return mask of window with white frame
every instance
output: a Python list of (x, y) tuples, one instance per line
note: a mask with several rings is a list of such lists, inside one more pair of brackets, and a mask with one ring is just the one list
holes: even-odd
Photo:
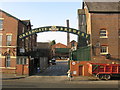
[(6, 45), (9, 46), (11, 46), (12, 39), (12, 35), (7, 35), (6, 39), (7, 37), (7, 40)]
[(108, 54), (108, 46), (101, 46), (101, 48), (100, 53), (103, 54)]
[(0, 35), (0, 46), (2, 46), (2, 35)]
[(0, 19), (0, 30), (4, 29), (3, 28), (3, 20)]
[(107, 30), (102, 29), (101, 31), (100, 29), (100, 38), (107, 38), (108, 37), (107, 34)]

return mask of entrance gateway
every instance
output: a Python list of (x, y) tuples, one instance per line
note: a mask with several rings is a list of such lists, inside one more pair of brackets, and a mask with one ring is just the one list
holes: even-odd
[(89, 40), (90, 36), (90, 35), (80, 31), (80, 30), (75, 29), (73, 28), (69, 28), (61, 26), (48, 26), (44, 27), (36, 28), (26, 32), (19, 35), (19, 39), (22, 39), (30, 36), (31, 35), (38, 33), (46, 32), (51, 31), (56, 32), (57, 31), (70, 33), (74, 34), (86, 39), (87, 40)]
[[(85, 33), (86, 32), (83, 32), (79, 30), (72, 28), (65, 27), (61, 26), (44, 26), (46, 27), (42, 27), (36, 28), (26, 32), (19, 35), (18, 36), (19, 41), (20, 40), (28, 37), (35, 34), (45, 32), (59, 32), (57, 31), (62, 32), (64, 32), (74, 34), (78, 36), (78, 46), (77, 50), (73, 51), (70, 52), (70, 60), (68, 62), (68, 66), (70, 70), (70, 62), (71, 60), (75, 61), (82, 60), (86, 60), (90, 59), (90, 50), (89, 49), (91, 48), (87, 47), (88, 45), (87, 41), (88, 43), (90, 40), (90, 35)], [(33, 53), (32, 55), (31, 53), (30, 55), (34, 57)], [(88, 53), (87, 58), (85, 54), (87, 53), (87, 55)], [(83, 53), (84, 51), (84, 55), (80, 53)], [(83, 48), (84, 47), (86, 48)]]
[[(84, 60), (89, 60), (90, 58), (90, 47), (87, 47), (89, 43), (90, 39), (90, 35), (85, 33), (86, 32), (83, 32), (79, 30), (72, 28), (60, 26), (44, 26), (46, 27), (42, 27), (36, 28), (21, 34), (17, 37), (20, 39), (23, 39), (35, 34), (45, 32), (58, 32), (56, 31), (70, 33), (77, 35), (78, 35), (78, 49), (71, 54), (73, 54), (72, 57), (73, 57), (72, 59), (70, 55), (71, 60), (79, 60), (77, 59), (81, 60), (79, 59)], [(87, 56), (85, 55), (82, 54), (87, 54)]]

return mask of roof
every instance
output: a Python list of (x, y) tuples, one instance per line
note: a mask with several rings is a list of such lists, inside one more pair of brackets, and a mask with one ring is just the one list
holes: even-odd
[(25, 25), (27, 25), (28, 22), (30, 22), (30, 20), (21, 20), (14, 16), (0, 9), (0, 12), (2, 12), (6, 14), (6, 15), (15, 19), (19, 21)]
[(61, 43), (56, 43), (58, 44), (52, 45), (52, 48), (67, 48), (67, 46)]
[(119, 10), (120, 6), (120, 3), (118, 2), (86, 2), (83, 4), (87, 5), (89, 12), (120, 12), (120, 8)]
[(21, 20), (24, 24), (29, 25), (30, 21), (31, 20)]
[(49, 49), (50, 48), (50, 44), (47, 42), (37, 42), (37, 48), (40, 49)]
[(0, 9), (0, 12), (2, 12), (11, 17), (17, 20), (19, 20), (19, 19), (6, 12)]

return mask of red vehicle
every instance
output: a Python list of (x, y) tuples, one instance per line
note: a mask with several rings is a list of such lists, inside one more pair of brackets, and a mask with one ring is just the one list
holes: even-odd
[(96, 76), (100, 79), (104, 79), (108, 80), (112, 78), (110, 77), (120, 77), (120, 64), (107, 64), (93, 63), (89, 63), (88, 66), (89, 67), (88, 70), (89, 73)]

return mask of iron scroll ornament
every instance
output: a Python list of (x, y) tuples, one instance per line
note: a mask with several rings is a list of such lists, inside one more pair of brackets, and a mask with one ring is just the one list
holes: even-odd
[(21, 34), (18, 36), (20, 40), (21, 39), (22, 39), (30, 36), (34, 34), (39, 33), (51, 31), (54, 32), (58, 31), (62, 32), (66, 32), (70, 33), (81, 36), (82, 37), (88, 39), (90, 38), (90, 35), (80, 31), (80, 30), (75, 29), (71, 28), (69, 28), (61, 26), (48, 26), (44, 27), (36, 28)]

